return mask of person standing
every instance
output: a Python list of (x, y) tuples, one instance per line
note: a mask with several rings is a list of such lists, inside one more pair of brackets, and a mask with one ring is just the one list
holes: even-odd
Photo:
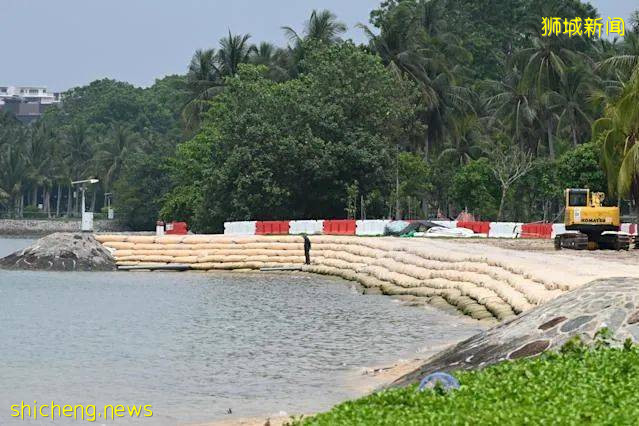
[(304, 245), (305, 259), (305, 263), (306, 265), (310, 265), (310, 256), (311, 242), (307, 235), (303, 233)]

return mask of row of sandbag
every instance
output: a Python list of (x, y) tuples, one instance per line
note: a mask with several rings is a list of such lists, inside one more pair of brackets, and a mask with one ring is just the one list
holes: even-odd
[[(385, 294), (410, 295), (422, 297), (440, 296), (466, 313), (480, 320), (488, 315), (503, 319), (528, 309), (534, 305), (555, 296), (541, 284), (520, 276), (509, 270), (482, 262), (482, 258), (458, 257), (451, 261), (450, 256), (444, 257), (430, 253), (425, 256), (422, 250), (410, 250), (402, 254), (395, 242), (343, 237), (313, 237), (313, 267), (319, 268), (318, 273), (328, 273), (359, 281), (365, 286), (375, 280)], [(155, 265), (159, 263), (188, 263), (192, 269), (204, 270), (233, 269), (256, 269), (284, 264), (303, 264), (302, 238), (289, 236), (277, 237), (248, 237), (234, 238), (215, 236), (160, 237), (118, 236), (97, 237), (107, 246), (117, 250), (114, 254), (119, 265)]]

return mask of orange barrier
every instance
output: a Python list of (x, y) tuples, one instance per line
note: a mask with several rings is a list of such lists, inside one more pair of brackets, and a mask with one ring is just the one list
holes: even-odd
[(356, 235), (356, 220), (324, 220), (323, 225), (323, 233), (327, 235)]
[(521, 238), (530, 239), (548, 239), (552, 238), (552, 234), (553, 232), (552, 228), (552, 224), (546, 223), (532, 223), (530, 224), (523, 224)]
[(476, 234), (488, 234), (490, 229), (490, 222), (465, 222), (459, 221), (461, 222), (457, 222), (457, 228), (464, 228), (472, 230)]
[(174, 222), (166, 224), (166, 229), (165, 234), (170, 235), (186, 235), (188, 232), (188, 227), (186, 222)]
[(289, 235), (290, 225), (289, 221), (257, 221), (256, 224), (256, 228), (255, 235)]

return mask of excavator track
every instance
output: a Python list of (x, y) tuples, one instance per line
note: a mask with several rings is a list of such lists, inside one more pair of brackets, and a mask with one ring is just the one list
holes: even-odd
[(599, 248), (619, 251), (622, 250), (629, 250), (630, 248), (632, 238), (630, 235), (622, 233), (616, 234), (605, 234), (600, 236), (600, 240), (598, 242)]
[(588, 235), (580, 232), (574, 232), (557, 235), (554, 242), (555, 249), (559, 250), (563, 249), (580, 250), (597, 249), (614, 250), (618, 251), (622, 250), (626, 251), (630, 249), (633, 239), (631, 235), (620, 233), (609, 233), (597, 236), (595, 240), (589, 245)]
[(555, 249), (559, 250), (563, 249), (582, 250), (588, 250), (588, 235), (581, 233), (566, 233), (555, 236)]

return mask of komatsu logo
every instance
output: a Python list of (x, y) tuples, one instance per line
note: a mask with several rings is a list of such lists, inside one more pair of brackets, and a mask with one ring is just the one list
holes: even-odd
[(602, 218), (585, 218), (581, 221), (584, 223), (607, 223), (609, 220)]

